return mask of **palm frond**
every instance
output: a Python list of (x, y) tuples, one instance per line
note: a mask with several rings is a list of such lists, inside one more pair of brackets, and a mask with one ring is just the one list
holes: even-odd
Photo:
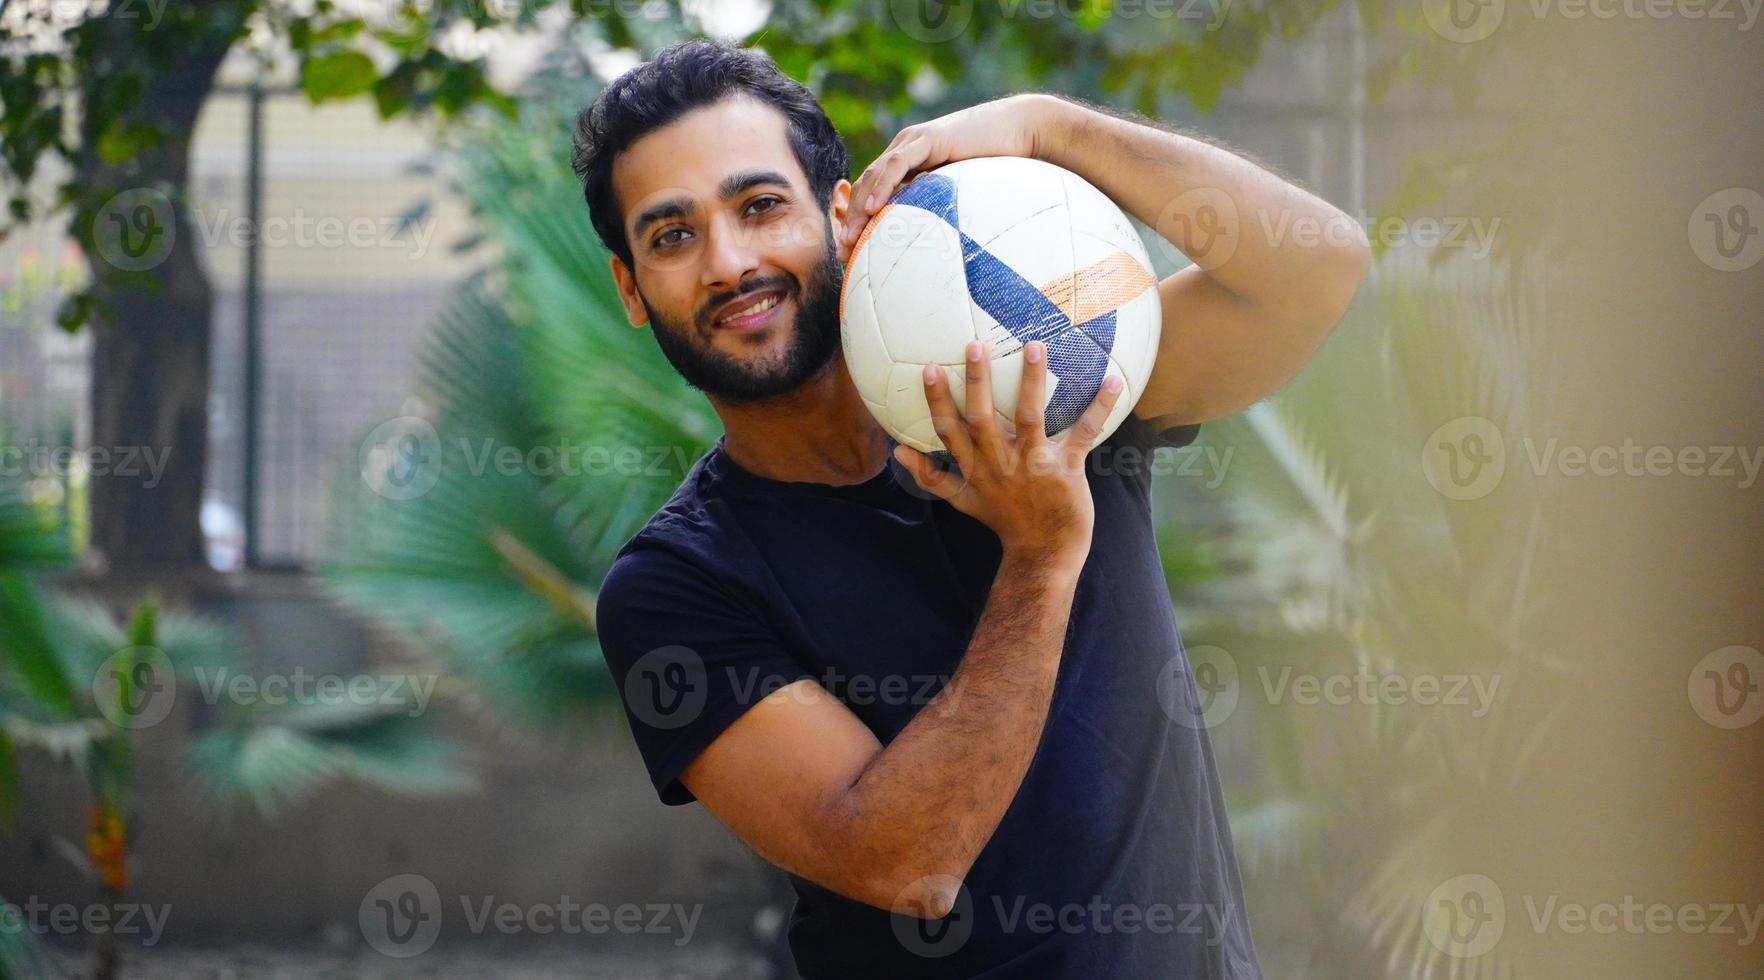
[(297, 704), (252, 718), (249, 723), (213, 730), (195, 738), (186, 758), (199, 783), (213, 798), (247, 798), (263, 815), (273, 815), (302, 801), (327, 786), (347, 779), (398, 795), (421, 796), (458, 792), (475, 786), (454, 743), (417, 719), (388, 707), (328, 704), (308, 705)]

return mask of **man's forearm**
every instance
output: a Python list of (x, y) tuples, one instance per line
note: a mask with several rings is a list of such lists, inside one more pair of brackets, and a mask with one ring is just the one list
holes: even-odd
[(961, 665), (949, 682), (862, 772), (841, 801), (839, 817), (858, 866), (868, 869), (873, 891), (865, 900), (923, 917), (947, 915), (958, 884), (995, 830), (1016, 793), (1039, 744), (1050, 705), (1075, 590), (1079, 563), (1020, 553), (1005, 554)]
[(1062, 96), (1042, 95), (1045, 120), (1038, 128), (1034, 156), (1083, 176), (1128, 213), (1157, 232), (1239, 298), (1251, 303), (1304, 293), (1308, 282), (1326, 289), (1344, 281), (1341, 266), (1359, 264), (1365, 243), (1364, 229), (1339, 209), (1245, 158), (1197, 138), (1126, 119)]

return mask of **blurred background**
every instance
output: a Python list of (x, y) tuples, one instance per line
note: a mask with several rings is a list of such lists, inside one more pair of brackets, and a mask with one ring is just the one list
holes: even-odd
[[(121, 0), (0, 2), (0, 179), (8, 205), (0, 267), (0, 977), (377, 976), (788, 977), (786, 884), (700, 807), (662, 808), (640, 764), (594, 642), (594, 593), (612, 558), (718, 435), (717, 419), (622, 313), (567, 158), (571, 120), (605, 83), (671, 41), (707, 35), (759, 46), (817, 94), (852, 150), (855, 176), (903, 126), (1012, 91), (1056, 91), (1137, 111), (1228, 144), (1330, 200), (1366, 228), (1379, 262), (1334, 336), (1295, 382), (1240, 416), (1207, 425), (1197, 447), (1165, 451), (1153, 499), (1169, 584), (1222, 770), (1257, 943), (1268, 977), (1755, 977), (1763, 974), (1764, 496), (1764, 36), (1757, 2), (1714, 0), (428, 0)], [(1189, 261), (1142, 226), (1161, 275)]]

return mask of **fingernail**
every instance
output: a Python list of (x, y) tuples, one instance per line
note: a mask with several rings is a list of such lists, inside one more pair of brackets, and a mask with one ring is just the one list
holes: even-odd
[(1104, 383), (1104, 389), (1110, 393), (1118, 392), (1122, 387), (1122, 379), (1117, 376), (1109, 376)]
[(1026, 360), (1032, 363), (1040, 363), (1043, 351), (1040, 341), (1031, 341), (1026, 345), (1025, 356)]
[(931, 385), (935, 384), (940, 373), (935, 366), (927, 364), (922, 371), (922, 376), (926, 385)]
[(866, 196), (865, 206), (867, 210), (874, 210), (876, 198), (874, 194)]
[(981, 358), (981, 344), (977, 341), (971, 341), (966, 348), (966, 356), (968, 361), (978, 362)]

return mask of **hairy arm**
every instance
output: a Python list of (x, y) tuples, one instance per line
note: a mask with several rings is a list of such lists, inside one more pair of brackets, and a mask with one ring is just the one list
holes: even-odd
[(1058, 95), (1023, 96), (1034, 109), (1032, 155), (1079, 174), (1194, 262), (1159, 282), (1163, 327), (1153, 371), (1134, 413), (1163, 427), (1218, 418), (1253, 404), (1292, 377), (1341, 317), (1368, 270), (1371, 258), (1365, 232), (1353, 218), (1309, 192), (1221, 145)]
[(962, 879), (998, 826), (1038, 746), (1049, 709), (1078, 573), (1078, 564), (1025, 552), (1006, 554), (960, 667), (946, 684), (885, 749), (857, 717), (810, 679), (795, 682), (750, 709), (684, 771), (682, 781), (704, 804), (764, 858), (800, 876), (866, 904), (920, 917), (941, 917), (951, 910)]

